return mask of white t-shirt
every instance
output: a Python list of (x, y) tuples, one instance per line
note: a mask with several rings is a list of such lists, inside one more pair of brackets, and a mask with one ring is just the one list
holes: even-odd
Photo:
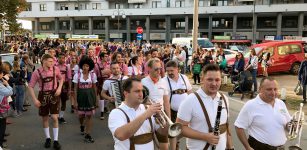
[[(115, 131), (120, 127), (126, 124), (127, 124), (127, 119), (125, 115), (121, 110), (117, 109), (113, 109), (110, 114), (109, 116), (108, 123), (109, 130), (110, 130), (113, 136), (113, 138), (115, 142), (114, 149), (117, 150), (129, 150), (130, 146), (130, 141), (129, 139), (122, 141), (118, 140), (114, 135)], [(123, 109), (128, 116), (130, 120), (130, 122), (145, 112), (146, 110), (143, 104), (141, 104), (137, 110), (133, 108), (128, 107), (125, 103), (123, 103), (118, 107), (122, 109)], [(139, 135), (152, 132), (151, 131), (151, 127), (148, 118), (137, 131), (134, 135), (136, 136)], [(150, 143), (140, 145), (136, 144), (135, 146), (135, 150), (154, 150), (154, 145), (153, 141), (149, 142)], [(154, 130), (157, 130), (160, 126), (155, 123), (155, 119), (152, 117), (153, 126)]]
[[(180, 74), (179, 73), (179, 77), (177, 82), (169, 78), (170, 84), (172, 88), (172, 91), (171, 90), (168, 81), (167, 77), (166, 75), (163, 79), (167, 84), (168, 85), (167, 88), (169, 92), (168, 92), (169, 97), (171, 96), (171, 92), (175, 90), (180, 89), (187, 89), (187, 91), (193, 90), (192, 89), (192, 87), (190, 83), (188, 78), (184, 75)], [(171, 104), (171, 109), (175, 111), (178, 111), (180, 105), (185, 99), (188, 95), (189, 94), (185, 93), (183, 94), (174, 94), (172, 95), (172, 99), (170, 100)], [(182, 75), (182, 77), (180, 76)]]
[(138, 75), (142, 74), (142, 67), (137, 68), (137, 67), (133, 65), (133, 66), (128, 67), (128, 75), (131, 75), (129, 76), (134, 75)]
[[(111, 87), (111, 83), (115, 81), (111, 79), (115, 79), (111, 76), (110, 78), (104, 81), (102, 88), (102, 90), (108, 91), (111, 97), (113, 96), (112, 88)], [(123, 76), (122, 79), (123, 80), (125, 80), (129, 78), (127, 76)], [(118, 80), (117, 78), (118, 81), (121, 80), (121, 75)], [(110, 79), (112, 80), (109, 80)]]
[(275, 99), (274, 107), (271, 105), (265, 102), (258, 96), (254, 99), (249, 101), (244, 105), (239, 114), (234, 124), (236, 127), (246, 129), (250, 135), (260, 142), (268, 144), (272, 146), (277, 146), (284, 145), (287, 140), (285, 129), (286, 124), (292, 119), (283, 101), (279, 99)]
[[(97, 77), (95, 73), (90, 73), (88, 74), (89, 76), (87, 80), (84, 80), (83, 73), (78, 73), (78, 72), (74, 75), (72, 83), (73, 82), (74, 83), (78, 83), (79, 81), (79, 74), (80, 76), (80, 82), (83, 83), (87, 82), (87, 83), (96, 83), (97, 81)], [(93, 78), (93, 82), (92, 82), (92, 78)]]
[(146, 77), (141, 80), (141, 81), (144, 87), (145, 85), (149, 90), (149, 97), (152, 101), (156, 103), (160, 103), (163, 107), (163, 96), (168, 95), (168, 91), (167, 87), (168, 87), (166, 82), (160, 78), (158, 82), (156, 83), (153, 82), (149, 76)]
[[(190, 94), (181, 104), (178, 111), (177, 117), (182, 120), (188, 122), (189, 122), (189, 127), (194, 130), (204, 133), (208, 133), (209, 129), (203, 111), (199, 102), (195, 94)], [(199, 95), (203, 102), (208, 113), (208, 115), (210, 119), (211, 126), (214, 127), (217, 113), (218, 102), (221, 96), (219, 92), (214, 99), (204, 93), (204, 92), (201, 88), (196, 91)], [(190, 150), (202, 150), (205, 146), (207, 142), (205, 141), (198, 140), (189, 138), (187, 138), (187, 148)], [(222, 134), (221, 133), (218, 145), (216, 145), (216, 149), (219, 150), (224, 150), (226, 147), (227, 138), (226, 136), (226, 132)], [(227, 120), (227, 112), (224, 101), (223, 100), (222, 107), (223, 107), (221, 113), (220, 124), (225, 124)], [(224, 95), (225, 96), (228, 108), (229, 108), (228, 98)], [(209, 146), (210, 150), (212, 146)]]

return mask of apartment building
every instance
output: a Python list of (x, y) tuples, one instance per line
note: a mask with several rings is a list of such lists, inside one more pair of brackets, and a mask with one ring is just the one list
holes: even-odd
[[(60, 38), (68, 38), (74, 35), (97, 35), (106, 41), (129, 41), (136, 40), (137, 36), (136, 27), (143, 27), (143, 40), (161, 42), (170, 42), (172, 38), (191, 36), (193, 24), (193, 6), (194, 0), (27, 0), (29, 8), (20, 14), (18, 18), (32, 21), (33, 34), (48, 34), (59, 35)], [(307, 0), (256, 0), (255, 3), (251, 0), (199, 0), (199, 36), (212, 39), (216, 36), (230, 36), (234, 39), (252, 39), (254, 35), (257, 40), (262, 40), (267, 36), (307, 36)]]

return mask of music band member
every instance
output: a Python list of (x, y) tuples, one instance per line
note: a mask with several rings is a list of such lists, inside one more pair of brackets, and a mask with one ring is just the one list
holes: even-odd
[(100, 115), (100, 119), (103, 120), (104, 118), (104, 108), (105, 100), (100, 96), (101, 94), (103, 84), (105, 80), (109, 78), (111, 74), (109, 58), (109, 54), (107, 53), (101, 52), (99, 55), (100, 61), (98, 61), (95, 65), (94, 71), (97, 76), (97, 81), (98, 79), (97, 86), (97, 93), (99, 100), (99, 105), (101, 114)]
[[(277, 82), (274, 78), (270, 77), (266, 77), (261, 80), (259, 89), (259, 93), (256, 98), (250, 100), (244, 105), (239, 114), (234, 124), (235, 126), (237, 135), (239, 139), (244, 146), (246, 150), (276, 150), (279, 148), (283, 148), (283, 145), (286, 143), (287, 139), (285, 131), (287, 124), (291, 119), (291, 117), (286, 107), (285, 103), (281, 100), (277, 98), (278, 92), (278, 87)], [(248, 130), (249, 137), (247, 138), (244, 130)]]
[(115, 142), (114, 149), (117, 150), (154, 150), (154, 142), (153, 138), (154, 134), (154, 131), (158, 131), (159, 133), (163, 134), (167, 133), (167, 128), (161, 129), (155, 122), (155, 120), (152, 116), (157, 113), (161, 112), (162, 106), (160, 103), (155, 103), (147, 107), (143, 104), (143, 86), (139, 79), (133, 78), (129, 78), (124, 82), (123, 87), (124, 94), (125, 100), (117, 109), (112, 110), (109, 116), (108, 126), (113, 136)]
[[(49, 113), (53, 121), (53, 134), (54, 138), (53, 147), (57, 150), (61, 149), (61, 146), (58, 141), (58, 122), (59, 106), (60, 102), (59, 97), (61, 93), (64, 78), (62, 78), (60, 71), (57, 67), (54, 67), (54, 58), (48, 54), (44, 54), (42, 57), (42, 66), (33, 72), (29, 86), (29, 91), (35, 106), (39, 109), (39, 114), (42, 118), (43, 126), (46, 139), (44, 146), (45, 148), (49, 148), (51, 146), (51, 142), (49, 130)], [(34, 88), (37, 83), (39, 83), (39, 93), (37, 98), (34, 92)], [(59, 85), (58, 82), (56, 82), (59, 81)]]
[(72, 77), (71, 72), (70, 66), (65, 64), (65, 55), (64, 53), (60, 53), (58, 59), (58, 64), (56, 65), (60, 70), (62, 77), (64, 81), (62, 88), (62, 91), (60, 97), (61, 109), (59, 115), (59, 123), (66, 123), (66, 120), (64, 119), (64, 115), (66, 108), (66, 101), (70, 99), (69, 98), (71, 87), (71, 82), (70, 82)]
[[(171, 116), (171, 118), (172, 122), (176, 122), (177, 115), (177, 111), (178, 111), (180, 105), (185, 99), (192, 91), (192, 87), (190, 83), (188, 78), (184, 75), (179, 73), (179, 67), (176, 61), (170, 61), (165, 64), (166, 68), (167, 76), (164, 77), (163, 80), (168, 83), (168, 87), (170, 100)], [(179, 141), (176, 146), (176, 139), (172, 139), (170, 143), (171, 147), (171, 149), (179, 149)]]
[(121, 74), (121, 72), (119, 64), (116, 62), (112, 62), (110, 66), (111, 72), (111, 77), (104, 81), (101, 94), (102, 98), (108, 101), (107, 107), (109, 111), (110, 111), (115, 108), (115, 98), (113, 94), (112, 88), (111, 87), (111, 83), (115, 81), (113, 80), (117, 80), (123, 83), (123, 79), (124, 80), (128, 79), (128, 77)]
[[(149, 73), (150, 74), (146, 77), (142, 79), (142, 84), (147, 87), (150, 91), (149, 97), (152, 101), (156, 103), (160, 103), (162, 105), (163, 109), (169, 118), (170, 118), (170, 105), (168, 93), (167, 83), (163, 80), (162, 79), (160, 75), (161, 69), (161, 61), (157, 58), (153, 58), (148, 61), (147, 66)], [(163, 136), (158, 133), (157, 132), (157, 137), (160, 144), (159, 143), (159, 148), (162, 150), (167, 150), (168, 148), (168, 136)]]
[(96, 74), (92, 71), (94, 68), (94, 63), (92, 59), (85, 55), (83, 55), (79, 63), (79, 68), (82, 68), (79, 72), (74, 75), (73, 82), (75, 85), (75, 92), (76, 98), (74, 102), (74, 106), (76, 107), (79, 118), (80, 126), (80, 130), (82, 135), (85, 134), (84, 138), (85, 142), (91, 143), (95, 142), (94, 141), (90, 134), (92, 128), (92, 124), (93, 124), (92, 118), (95, 113), (96, 106), (98, 106), (97, 104), (98, 100), (97, 102), (96, 92), (97, 94), (96, 88), (97, 78)]
[[(232, 149), (233, 145), (228, 126), (228, 120), (229, 112), (228, 110), (229, 106), (228, 100), (225, 96), (218, 92), (221, 84), (221, 71), (218, 65), (214, 64), (209, 64), (204, 67), (202, 74), (202, 84), (200, 88), (195, 92), (187, 97), (181, 104), (178, 111), (177, 118), (177, 122), (182, 123), (182, 135), (187, 138), (187, 148), (190, 150), (208, 149), (212, 149), (213, 144), (217, 150), (221, 150), (228, 149)], [(218, 108), (220, 98), (222, 102), (221, 108), (223, 108), (220, 113), (220, 118), (216, 117), (218, 113), (217, 107)], [(216, 122), (220, 122), (218, 129), (212, 127), (215, 127)], [(213, 131), (217, 131), (219, 129), (220, 135), (213, 134)]]

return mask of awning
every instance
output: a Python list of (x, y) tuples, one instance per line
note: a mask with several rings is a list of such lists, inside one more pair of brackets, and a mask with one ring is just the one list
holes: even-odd
[(210, 42), (217, 43), (251, 43), (251, 40), (213, 40)]

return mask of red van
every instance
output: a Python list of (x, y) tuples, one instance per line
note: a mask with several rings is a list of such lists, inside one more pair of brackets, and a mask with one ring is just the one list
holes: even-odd
[[(268, 67), (268, 73), (282, 72), (289, 71), (294, 74), (297, 74), (300, 66), (300, 64), (304, 59), (304, 49), (302, 45), (302, 41), (289, 41), (285, 42), (270, 42), (266, 43), (256, 44), (250, 47), (250, 49), (254, 48), (256, 52), (258, 57), (263, 55), (261, 54), (269, 52), (271, 55), (270, 59), (272, 63), (272, 65)], [(249, 56), (250, 56), (250, 52), (251, 51), (247, 50), (243, 52), (245, 59), (246, 64), (247, 64)], [(262, 68), (260, 62), (258, 65), (258, 75), (262, 75)], [(233, 65), (235, 60), (235, 58), (233, 58), (228, 60), (228, 65)]]

